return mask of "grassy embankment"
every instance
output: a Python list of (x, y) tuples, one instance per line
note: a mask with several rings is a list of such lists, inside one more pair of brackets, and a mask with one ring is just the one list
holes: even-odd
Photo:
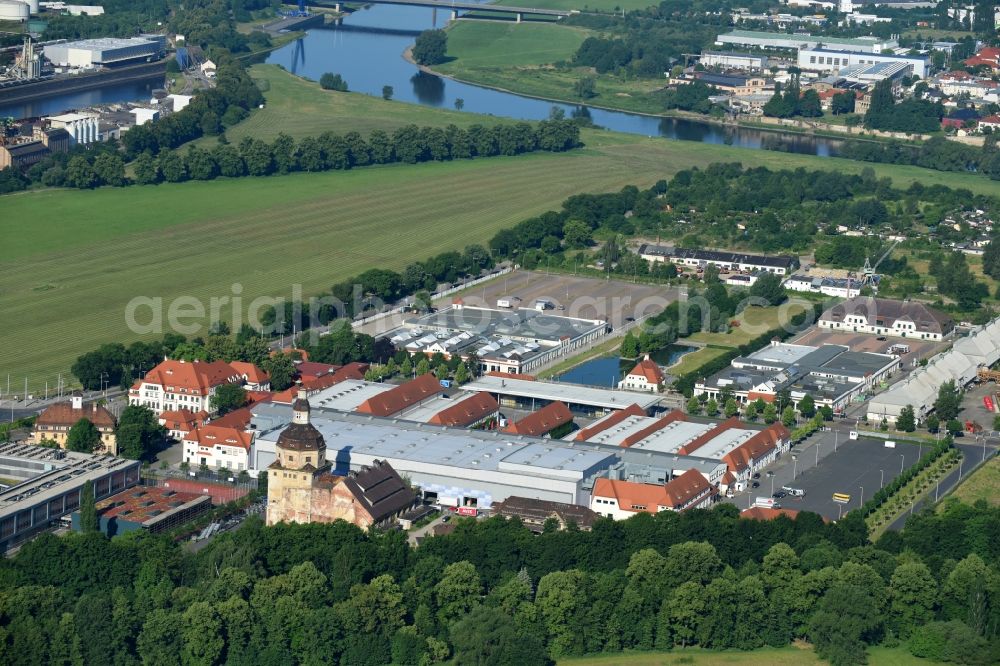
[[(466, 81), (538, 97), (579, 102), (573, 86), (583, 77), (591, 74), (588, 68), (555, 68), (552, 63), (570, 60), (583, 41), (594, 33), (582, 28), (558, 24), (470, 22), (459, 21), (448, 30), (448, 54), (453, 60), (433, 67), (434, 71)], [(622, 80), (617, 77), (599, 76), (596, 80), (596, 97), (584, 101), (591, 104), (644, 113), (662, 113), (662, 103), (650, 94), (664, 86), (663, 80)]]
[(984, 500), (993, 505), (1000, 505), (1000, 458), (994, 457), (970, 475), (949, 495), (949, 499), (953, 498), (970, 505), (979, 500)]
[[(565, 154), (545, 154), (410, 166), (400, 165), (336, 172), (84, 191), (44, 190), (3, 197), (0, 236), (6, 240), (0, 262), (0, 307), (5, 325), (0, 328), (0, 369), (20, 385), (27, 375), (32, 393), (68, 370), (76, 356), (105, 342), (139, 340), (124, 323), (125, 306), (135, 296), (163, 297), (164, 311), (173, 298), (183, 295), (202, 299), (229, 296), (232, 283), (242, 283), (244, 305), (259, 296), (285, 296), (296, 283), (309, 295), (373, 266), (397, 269), (416, 259), (488, 239), (498, 230), (557, 206), (572, 193), (614, 191), (629, 183), (645, 187), (684, 168), (725, 161), (775, 168), (801, 167), (859, 172), (867, 165), (861, 163), (586, 130), (586, 148)], [(250, 131), (265, 137), (283, 127), (298, 136), (325, 131), (391, 129), (407, 122), (437, 125), (478, 122), (485, 117), (442, 111), (359, 95), (325, 92), (274, 67), (259, 66), (252, 75), (269, 79), (268, 106), (228, 133), (232, 140)], [(986, 191), (996, 186), (980, 177), (938, 173), (913, 167), (874, 165), (875, 172), (905, 187), (916, 180)]]
[[(766, 648), (747, 652), (731, 651), (717, 652), (693, 648), (669, 652), (631, 653), (602, 655), (589, 657), (563, 659), (558, 662), (559, 666), (756, 666), (760, 664), (771, 666), (817, 666), (827, 663), (816, 656), (814, 652), (803, 645), (783, 648)], [(893, 648), (873, 647), (868, 650), (868, 662), (873, 666), (910, 666), (932, 663), (912, 656), (905, 648)]]

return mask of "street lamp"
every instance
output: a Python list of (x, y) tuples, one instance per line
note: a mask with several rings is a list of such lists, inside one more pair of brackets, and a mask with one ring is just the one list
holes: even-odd
[(864, 502), (863, 503), (864, 494), (864, 490), (863, 486), (860, 486), (860, 502), (859, 506), (863, 506)]
[(904, 473), (903, 472), (905, 459), (905, 454), (900, 454), (901, 456), (901, 461), (900, 474)]
[(815, 466), (818, 466), (818, 461), (821, 444), (821, 440), (817, 440), (816, 448), (815, 449), (816, 457), (815, 462)]
[(797, 456), (793, 454), (792, 458), (793, 462), (793, 481), (797, 476)]
[(884, 487), (884, 469), (880, 469), (880, 489)]
[(768, 471), (767, 474), (770, 477), (771, 481), (771, 494), (773, 498), (774, 490), (774, 472), (772, 471)]

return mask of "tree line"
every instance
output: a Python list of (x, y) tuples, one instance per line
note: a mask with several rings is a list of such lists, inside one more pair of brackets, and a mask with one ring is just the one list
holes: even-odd
[(913, 165), (941, 171), (968, 172), (977, 172), (996, 180), (1000, 180), (1000, 152), (997, 148), (997, 138), (992, 135), (986, 135), (983, 147), (967, 145), (941, 137), (933, 137), (916, 145), (912, 145), (893, 140), (885, 141), (867, 141), (845, 140), (840, 151), (841, 156), (850, 159), (880, 163)]
[[(212, 180), (219, 177), (239, 177), (349, 169), (377, 164), (422, 162), (522, 154), (539, 150), (557, 152), (579, 146), (579, 126), (570, 120), (546, 120), (534, 126), (522, 123), (484, 127), (476, 124), (464, 130), (452, 125), (445, 128), (405, 126), (390, 134), (377, 129), (366, 139), (356, 132), (340, 135), (330, 132), (297, 141), (282, 132), (272, 143), (246, 136), (236, 147), (225, 141), (210, 150), (192, 146), (185, 152), (167, 149), (158, 137), (160, 124), (144, 134), (145, 138), (130, 139), (135, 131), (146, 126), (136, 126), (125, 135), (127, 151), (141, 150), (134, 161), (134, 177), (126, 178), (124, 159), (118, 152), (106, 151), (93, 155), (85, 151), (69, 159), (64, 170), (56, 166), (43, 172), (41, 183), (52, 186), (67, 186), (85, 189), (102, 186), (141, 185), (192, 180)], [(214, 125), (219, 126), (214, 112), (208, 111)], [(194, 134), (182, 132), (178, 136), (197, 138)], [(154, 157), (154, 148), (160, 148)]]
[(770, 521), (742, 520), (732, 505), (680, 513), (641, 514), (626, 521), (598, 520), (591, 531), (557, 531), (553, 521), (536, 537), (515, 519), (459, 520), (452, 535), (428, 537), (418, 549), (410, 549), (402, 532), (362, 531), (346, 523), (266, 526), (256, 517), (193, 554), (164, 537), (136, 532), (109, 540), (101, 534), (43, 535), (0, 563), (0, 656), (5, 664), (281, 664), (336, 663), (356, 665), (415, 664), (548, 664), (566, 656), (628, 650), (679, 650), (689, 646), (744, 650), (810, 640), (819, 656), (838, 666), (863, 664), (868, 645), (905, 646), (915, 655), (965, 664), (996, 663), (1000, 622), (999, 509), (984, 504), (957, 505), (916, 515), (902, 532), (888, 532), (872, 545), (859, 511), (833, 525), (810, 513)]

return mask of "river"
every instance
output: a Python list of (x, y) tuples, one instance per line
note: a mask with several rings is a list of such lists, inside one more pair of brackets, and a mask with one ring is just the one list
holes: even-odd
[(268, 63), (279, 64), (295, 74), (316, 80), (325, 72), (340, 73), (352, 91), (380, 97), (384, 85), (393, 86), (393, 99), (441, 108), (453, 108), (456, 99), (462, 99), (464, 111), (528, 120), (540, 120), (548, 117), (553, 106), (563, 109), (567, 115), (586, 112), (596, 125), (618, 132), (759, 149), (765, 144), (788, 152), (835, 157), (839, 140), (726, 126), (686, 119), (654, 117), (631, 113), (555, 103), (465, 83), (426, 73), (404, 59), (402, 54), (422, 30), (446, 25), (450, 13), (428, 8), (385, 5), (373, 5), (347, 15), (340, 24), (310, 29), (304, 37), (272, 52), (267, 59)]
[[(656, 117), (590, 107), (555, 103), (465, 83), (426, 73), (404, 59), (402, 54), (422, 30), (446, 25), (450, 13), (428, 8), (386, 5), (369, 6), (344, 17), (340, 24), (310, 29), (304, 37), (270, 53), (265, 62), (282, 65), (292, 73), (317, 80), (326, 72), (341, 73), (352, 91), (380, 97), (384, 85), (393, 86), (394, 99), (433, 107), (454, 108), (456, 99), (462, 99), (464, 111), (528, 120), (540, 120), (548, 117), (553, 106), (563, 109), (568, 116), (576, 114), (588, 115), (596, 125), (619, 132), (756, 149), (764, 147), (797, 153), (824, 156), (836, 156), (840, 142), (834, 139), (727, 126), (687, 119)], [(26, 117), (52, 114), (93, 104), (148, 99), (154, 84), (145, 82), (112, 85), (101, 89), (52, 97), (33, 103), (0, 108), (0, 116)]]
[(110, 84), (99, 88), (52, 96), (26, 103), (0, 104), (0, 117), (27, 118), (60, 114), (65, 111), (84, 108), (89, 106), (139, 100), (148, 100), (152, 98), (152, 91), (163, 86), (164, 80), (162, 76), (156, 76), (145, 80)]

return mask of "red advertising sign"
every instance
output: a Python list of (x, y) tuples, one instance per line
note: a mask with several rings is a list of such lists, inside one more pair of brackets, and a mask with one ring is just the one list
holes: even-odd
[(984, 401), (984, 405), (989, 412), (994, 412), (994, 402), (990, 396), (984, 396), (983, 401)]
[(475, 507), (464, 507), (458, 507), (457, 511), (458, 515), (462, 516), (475, 517), (479, 514)]

